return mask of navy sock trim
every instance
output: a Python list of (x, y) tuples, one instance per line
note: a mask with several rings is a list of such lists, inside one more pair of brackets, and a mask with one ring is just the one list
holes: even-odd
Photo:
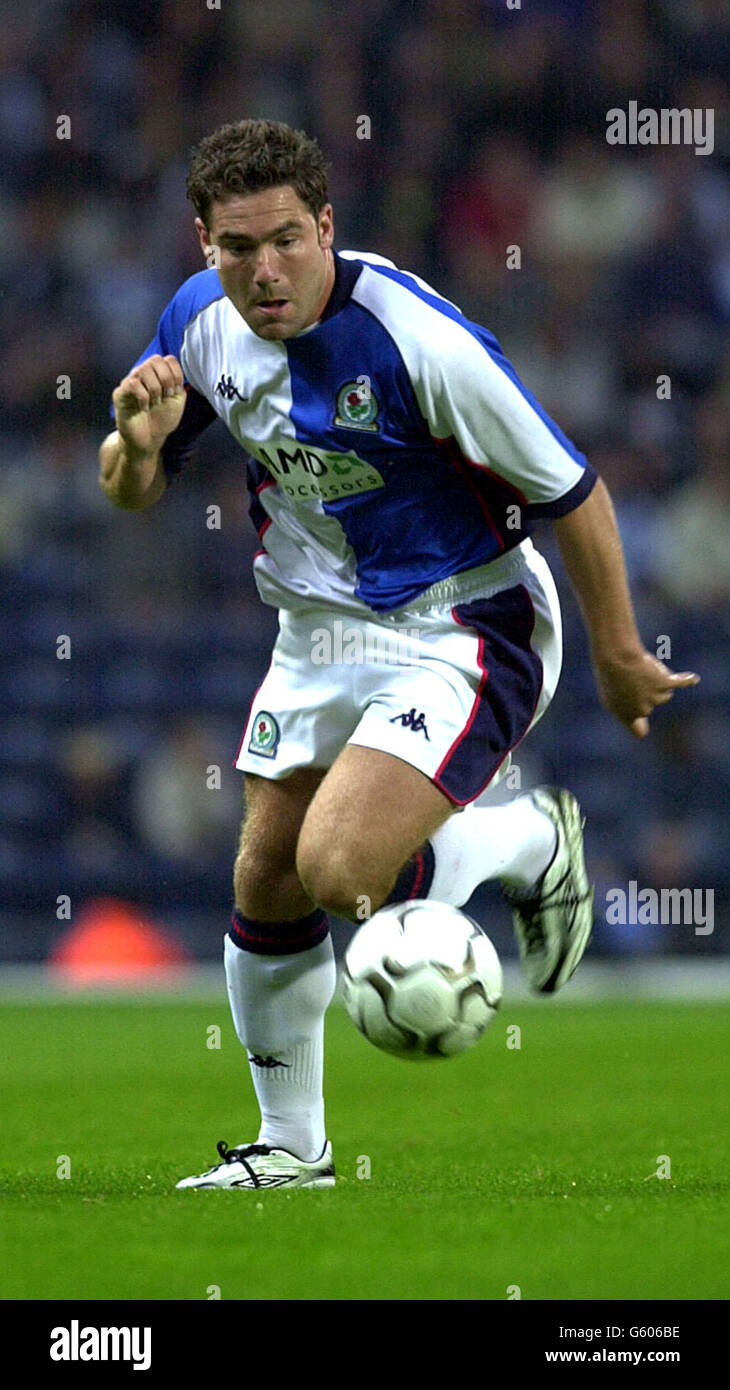
[(308, 915), (295, 920), (281, 921), (263, 921), (247, 918), (236, 909), (232, 915), (228, 936), (239, 949), (265, 955), (289, 954), (307, 950), (321, 943), (328, 936), (329, 926), (327, 916), (323, 909), (318, 908)]
[(427, 842), (408, 862), (401, 871), (395, 885), (384, 906), (427, 897), (433, 880), (435, 869), (435, 856), (431, 843)]

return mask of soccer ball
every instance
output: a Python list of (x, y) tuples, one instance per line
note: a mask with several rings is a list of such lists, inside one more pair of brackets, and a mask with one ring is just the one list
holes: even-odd
[(502, 972), (499, 958), (489, 938), (473, 920), (456, 908), (433, 900), (415, 900), (382, 908), (357, 931), (346, 952), (342, 983), (344, 1002), (350, 1018), (368, 1040), (383, 1051), (405, 1058), (420, 1059), (452, 1057), (476, 1044), (496, 1014), (502, 995)]

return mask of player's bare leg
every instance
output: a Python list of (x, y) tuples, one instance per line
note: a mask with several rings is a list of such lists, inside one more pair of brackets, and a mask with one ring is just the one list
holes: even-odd
[(324, 775), (325, 770), (299, 769), (280, 782), (245, 774), (245, 811), (234, 869), (234, 892), (236, 909), (245, 916), (261, 920), (291, 919), (311, 913), (316, 905), (302, 887), (296, 871), (296, 848), (307, 809)]
[(593, 893), (587, 879), (583, 857), (581, 811), (571, 793), (559, 788), (541, 788), (501, 806), (468, 808), (460, 815), (424, 774), (394, 756), (349, 744), (323, 781), (305, 816), (296, 857), (301, 883), (319, 903), (342, 916), (360, 921), (387, 902), (427, 896), (459, 907), (465, 904), (478, 884), (489, 879), (499, 880), (511, 904), (520, 954), (529, 983), (536, 992), (550, 993), (562, 987), (576, 969), (591, 936)]
[[(460, 906), (466, 902), (478, 884), (488, 878), (508, 879), (514, 887), (532, 885), (548, 864), (557, 845), (553, 822), (525, 796), (505, 806), (459, 811), (428, 777), (406, 762), (385, 752), (348, 744), (322, 782), (307, 811), (298, 844), (297, 863), (300, 880), (316, 902), (343, 917), (359, 921), (389, 900), (398, 881), (404, 896), (428, 896)], [(417, 892), (405, 890), (409, 875), (400, 873), (419, 849), (435, 851)]]
[(358, 920), (375, 912), (392, 892), (401, 868), (453, 813), (453, 805), (428, 777), (408, 763), (383, 751), (347, 744), (323, 780), (307, 811), (299, 838), (297, 864), (300, 881), (313, 899), (342, 917)]

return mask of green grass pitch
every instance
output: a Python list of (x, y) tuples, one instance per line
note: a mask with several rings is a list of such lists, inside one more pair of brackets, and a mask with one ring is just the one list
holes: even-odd
[[(256, 1137), (256, 1114), (246, 1061), (235, 1037), (222, 988), (219, 1002), (50, 1002), (0, 1007), (3, 1109), (0, 1153), (2, 1298), (205, 1300), (218, 1293), (223, 1300), (505, 1300), (519, 1288), (523, 1300), (624, 1299), (725, 1299), (730, 1291), (728, 1199), (727, 1009), (719, 1004), (507, 1002), (477, 1049), (449, 1062), (408, 1063), (379, 1054), (358, 1036), (340, 1007), (329, 1014), (326, 1067), (329, 1135), (333, 1139), (338, 1186), (325, 1192), (175, 1192), (174, 1181), (213, 1163), (217, 1139), (247, 1143)], [(508, 1029), (521, 1028), (520, 1049), (507, 1047)], [(208, 1047), (213, 1024), (220, 1027), (220, 1048)]]

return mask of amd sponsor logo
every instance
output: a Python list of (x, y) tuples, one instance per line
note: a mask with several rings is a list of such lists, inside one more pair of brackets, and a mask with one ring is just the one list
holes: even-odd
[(276, 440), (265, 447), (258, 445), (255, 452), (268, 469), (283, 492), (293, 500), (334, 500), (384, 487), (384, 479), (376, 468), (353, 453), (335, 452), (287, 440), (286, 445)]
[(55, 1361), (123, 1361), (132, 1362), (134, 1370), (148, 1370), (151, 1364), (151, 1327), (102, 1327), (80, 1326), (79, 1319), (73, 1319), (69, 1327), (56, 1326), (51, 1332), (50, 1358)]

